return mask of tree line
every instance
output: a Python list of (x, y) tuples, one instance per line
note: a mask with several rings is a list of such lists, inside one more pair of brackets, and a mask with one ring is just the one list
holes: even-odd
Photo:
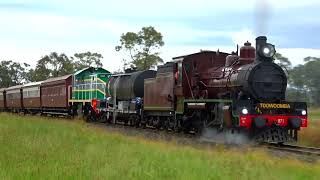
[(288, 72), (289, 73), (288, 78), (289, 82), (288, 83), (287, 99), (294, 101), (308, 102), (309, 105), (317, 107), (320, 107), (320, 58), (316, 57), (307, 57), (303, 59), (305, 63), (304, 64), (300, 64), (294, 67), (289, 69)]
[(283, 68), (287, 72), (288, 78), (288, 83), (286, 95), (287, 100), (291, 101), (295, 101), (306, 102), (311, 106), (320, 107), (320, 58), (316, 57), (312, 57), (310, 56), (303, 59), (304, 64), (300, 64), (293, 67), (289, 59), (281, 55), (280, 53), (276, 53), (275, 58), (275, 62)]
[(38, 60), (35, 67), (31, 68), (29, 64), (25, 63), (14, 62), (11, 60), (4, 60), (0, 62), (0, 88), (8, 87), (25, 83), (31, 82), (42, 81), (53, 77), (57, 77), (65, 75), (74, 73), (74, 72), (90, 66), (97, 67), (102, 67), (102, 63), (101, 61), (103, 57), (100, 53), (92, 53), (88, 51), (83, 53), (77, 53), (70, 57), (63, 53), (53, 52), (49, 54), (44, 56)]

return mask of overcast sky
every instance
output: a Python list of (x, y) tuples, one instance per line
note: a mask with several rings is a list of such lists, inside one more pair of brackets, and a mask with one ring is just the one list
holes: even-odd
[(303, 58), (307, 56), (315, 56), (320, 57), (320, 0), (272, 0), (260, 2), (256, 0), (225, 0), (221, 1), (207, 0), (161, 0), (157, 1), (143, 0), (118, 0), (114, 1), (100, 0), (0, 0), (0, 60), (11, 60), (28, 63), (34, 66), (40, 57), (54, 51), (64, 53), (70, 56), (77, 52), (91, 51), (100, 53), (104, 56), (103, 63), (105, 68), (112, 71), (121, 68), (123, 55), (113, 49), (118, 43), (121, 34), (130, 31), (138, 31), (144, 26), (153, 26), (164, 35), (165, 46), (161, 50), (161, 57), (166, 61), (170, 61), (172, 57), (197, 52), (201, 49), (210, 50), (231, 51), (236, 50), (236, 44), (242, 44), (248, 40), (252, 42), (257, 35), (266, 35), (271, 43), (275, 44), (278, 52), (289, 58), (295, 65), (303, 62)]

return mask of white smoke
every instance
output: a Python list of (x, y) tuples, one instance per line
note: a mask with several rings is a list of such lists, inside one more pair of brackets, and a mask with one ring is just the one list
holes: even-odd
[(208, 142), (212, 142), (222, 144), (232, 144), (239, 145), (251, 143), (248, 137), (245, 133), (238, 133), (238, 131), (234, 131), (234, 133), (231, 133), (231, 131), (227, 131), (227, 130), (221, 132), (216, 129), (212, 128), (205, 128), (203, 131), (201, 136), (200, 137), (200, 141)]

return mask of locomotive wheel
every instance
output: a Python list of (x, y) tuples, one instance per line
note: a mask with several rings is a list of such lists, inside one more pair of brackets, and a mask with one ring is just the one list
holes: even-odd
[(128, 118), (125, 118), (124, 121), (124, 125), (129, 125), (129, 121)]
[(129, 125), (131, 126), (135, 126), (136, 124), (136, 115), (132, 114), (130, 115), (129, 116)]
[(140, 122), (140, 127), (144, 128), (142, 129), (146, 128), (147, 122), (146, 118), (145, 120), (146, 117), (145, 117), (141, 119)]
[(166, 119), (165, 118), (164, 125), (164, 129), (168, 131), (169, 131), (173, 128), (170, 127), (170, 118)]
[(182, 125), (181, 127), (182, 121), (181, 117), (177, 119), (174, 119), (174, 123), (173, 130), (174, 132), (179, 133), (182, 131)]
[(91, 119), (89, 114), (85, 116), (86, 122), (91, 122)]
[(181, 133), (182, 129), (181, 126), (177, 125), (175, 125), (173, 129), (173, 131), (177, 133)]
[(134, 125), (136, 128), (139, 128), (141, 124), (141, 117), (139, 116), (138, 115)]
[(95, 122), (97, 119), (96, 115), (93, 113), (92, 112), (90, 109), (89, 112), (86, 118), (87, 122)]
[(107, 114), (105, 117), (105, 123), (107, 124), (111, 124), (112, 120), (112, 116), (108, 116), (110, 117), (108, 118)]
[(161, 118), (159, 117), (154, 118), (156, 119), (156, 124), (155, 125), (156, 129), (161, 130), (163, 125), (163, 122)]
[(141, 125), (141, 126), (143, 129), (146, 128), (146, 122), (142, 122)]

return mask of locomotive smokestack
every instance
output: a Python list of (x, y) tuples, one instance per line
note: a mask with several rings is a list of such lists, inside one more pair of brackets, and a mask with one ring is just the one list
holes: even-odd
[(261, 51), (262, 47), (266, 44), (267, 40), (266, 36), (260, 36), (256, 38), (256, 61), (263, 61), (260, 57), (259, 51)]
[(260, 36), (256, 38), (256, 62), (260, 62), (273, 61), (273, 57), (276, 51), (274, 45), (267, 43), (267, 37), (265, 36)]
[(261, 43), (261, 45), (266, 44), (267, 40), (266, 36), (260, 36), (256, 38), (256, 44), (257, 48), (259, 44), (260, 45)]

